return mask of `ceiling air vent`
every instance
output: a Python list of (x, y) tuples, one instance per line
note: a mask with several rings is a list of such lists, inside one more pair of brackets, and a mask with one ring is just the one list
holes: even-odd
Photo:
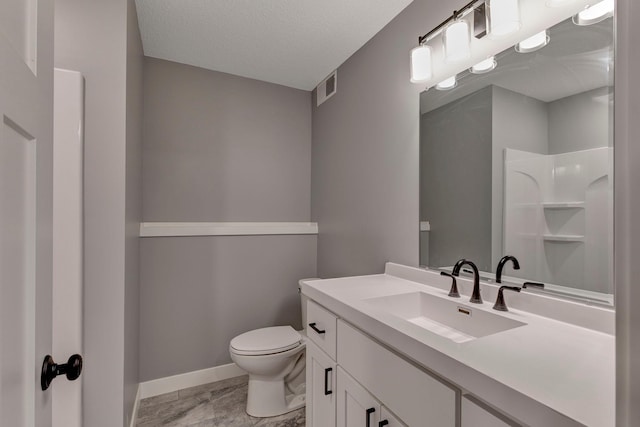
[(325, 101), (336, 93), (337, 89), (337, 70), (335, 70), (324, 80), (317, 86), (316, 90), (317, 106), (321, 105)]

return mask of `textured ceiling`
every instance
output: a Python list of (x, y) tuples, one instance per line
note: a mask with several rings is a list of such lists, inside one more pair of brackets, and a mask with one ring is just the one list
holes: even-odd
[(310, 90), (362, 46), (409, 4), (413, 0), (263, 0), (136, 0), (139, 22), (145, 55), (306, 90)]

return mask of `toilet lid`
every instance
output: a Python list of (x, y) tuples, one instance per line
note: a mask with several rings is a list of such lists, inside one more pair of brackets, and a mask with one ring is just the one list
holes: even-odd
[(271, 354), (285, 351), (297, 347), (302, 342), (302, 336), (290, 326), (279, 326), (275, 327), (271, 327), (254, 330), (244, 333), (232, 339), (230, 344), (231, 348), (239, 353), (259, 355), (260, 354)]

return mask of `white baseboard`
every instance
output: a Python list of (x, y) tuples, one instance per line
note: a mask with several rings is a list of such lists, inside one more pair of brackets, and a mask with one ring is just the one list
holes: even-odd
[(130, 427), (135, 427), (137, 420), (139, 405), (141, 398), (141, 388), (142, 390), (141, 384), (139, 384), (137, 390), (134, 404), (130, 420)]
[(140, 399), (142, 399), (167, 393), (183, 389), (213, 382), (245, 375), (247, 373), (241, 369), (234, 363), (229, 364), (187, 373), (158, 379), (140, 383), (139, 388)]

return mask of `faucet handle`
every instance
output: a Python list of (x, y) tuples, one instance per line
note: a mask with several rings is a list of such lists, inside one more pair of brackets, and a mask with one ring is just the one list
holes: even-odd
[(506, 312), (508, 309), (506, 305), (503, 293), (504, 289), (509, 290), (516, 292), (520, 292), (521, 288), (513, 286), (505, 286), (507, 285), (499, 287), (498, 295), (496, 301), (496, 302), (493, 307), (493, 309)]
[(457, 298), (461, 298), (458, 290), (457, 285), (456, 277), (453, 275), (444, 271), (440, 271), (441, 276), (446, 276), (451, 278), (452, 279), (452, 283), (451, 288), (448, 294), (449, 297)]

